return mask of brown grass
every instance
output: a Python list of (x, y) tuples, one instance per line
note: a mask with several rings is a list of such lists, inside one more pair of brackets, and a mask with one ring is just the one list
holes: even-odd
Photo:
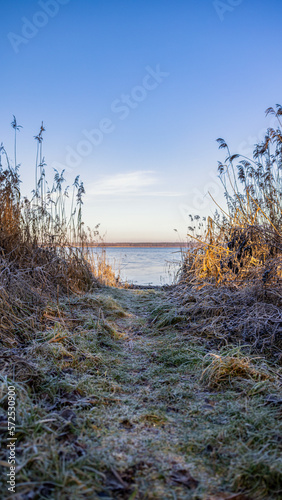
[(258, 369), (247, 356), (234, 355), (210, 353), (205, 357), (205, 361), (208, 365), (202, 372), (201, 380), (205, 380), (209, 387), (217, 388), (223, 385), (230, 384), (235, 378), (240, 379), (250, 379), (257, 382), (264, 380), (270, 379), (271, 377), (269, 373), (262, 369)]
[[(278, 130), (268, 129), (263, 143), (255, 146), (253, 159), (247, 159), (238, 155), (231, 155), (228, 147), (223, 139), (218, 139), (220, 149), (227, 150), (227, 156), (224, 163), (219, 162), (219, 174), (224, 187), (227, 204), (227, 209), (221, 209), (221, 216), (217, 211), (213, 218), (208, 218), (203, 237), (194, 237), (198, 244), (185, 255), (182, 271), (175, 295), (182, 302), (183, 312), (192, 320), (192, 327), (202, 334), (221, 339), (223, 344), (235, 339), (251, 345), (262, 352), (270, 352), (282, 360), (282, 344), (281, 340), (282, 322), (281, 308), (282, 304), (281, 284), (282, 280), (282, 188), (281, 168), (282, 160), (281, 106), (277, 105), (276, 110), (269, 108), (266, 112), (275, 114), (278, 121)], [(204, 226), (201, 221), (198, 226)]]
[[(49, 188), (45, 174), (45, 165), (42, 148), (44, 128), (42, 123), (39, 134), (35, 137), (37, 144), (36, 183), (31, 200), (21, 198), (20, 187), (19, 166), (11, 163), (3, 144), (0, 149), (0, 313), (1, 317), (0, 332), (0, 342), (5, 346), (10, 347), (22, 344), (31, 339), (34, 331), (46, 327), (46, 312), (50, 303), (58, 303), (59, 296), (84, 293), (102, 284), (117, 284), (113, 271), (104, 258), (95, 269), (90, 261), (91, 251), (88, 251), (87, 242), (91, 237), (92, 241), (99, 237), (98, 225), (93, 232), (84, 229), (82, 218), (82, 199), (85, 189), (78, 176), (74, 181), (71, 196), (65, 187), (63, 173), (55, 173), (53, 186)], [(12, 124), (16, 136), (19, 131), (19, 127), (14, 117)], [(17, 156), (15, 144), (15, 161)]]

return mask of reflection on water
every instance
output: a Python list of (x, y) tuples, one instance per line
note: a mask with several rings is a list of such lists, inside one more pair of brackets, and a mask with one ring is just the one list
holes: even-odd
[[(181, 259), (181, 250), (176, 248), (165, 248), (119, 247), (106, 248), (107, 257), (109, 262), (115, 270), (117, 275), (119, 273), (122, 280), (138, 285), (163, 285), (172, 283), (179, 268)], [(101, 251), (101, 249), (94, 248), (93, 251)]]

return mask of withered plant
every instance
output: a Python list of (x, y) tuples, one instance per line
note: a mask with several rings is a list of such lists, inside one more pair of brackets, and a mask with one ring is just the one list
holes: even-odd
[(198, 243), (185, 256), (178, 292), (184, 302), (191, 296), (191, 291), (196, 294), (195, 304), (189, 306), (192, 315), (201, 315), (201, 321), (197, 328), (205, 333), (209, 331), (218, 336), (225, 342), (236, 336), (262, 350), (275, 348), (281, 358), (281, 345), (282, 320), (281, 305), (282, 251), (282, 139), (281, 124), (282, 108), (280, 104), (274, 108), (267, 108), (266, 115), (273, 114), (277, 120), (277, 129), (269, 128), (262, 143), (255, 145), (252, 159), (236, 154), (231, 154), (227, 143), (221, 138), (217, 140), (219, 148), (227, 152), (224, 162), (219, 162), (218, 169), (225, 195), (227, 208), (219, 206), (214, 199), (218, 210), (214, 217), (208, 217), (203, 237), (191, 236)]

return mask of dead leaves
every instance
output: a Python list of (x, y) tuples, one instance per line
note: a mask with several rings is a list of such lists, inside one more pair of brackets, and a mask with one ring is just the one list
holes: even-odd
[(170, 477), (171, 481), (174, 483), (182, 485), (188, 488), (189, 489), (196, 489), (199, 483), (199, 481), (194, 478), (190, 473), (188, 469), (180, 468), (177, 467)]
[(134, 467), (129, 468), (121, 473), (113, 468), (109, 470), (104, 474), (105, 482), (105, 489), (97, 493), (97, 496), (103, 498), (108, 499), (112, 499), (111, 493), (122, 495), (122, 497), (118, 496), (118, 498), (124, 498), (130, 500), (135, 499), (138, 492), (135, 485), (135, 481), (134, 477), (137, 469), (133, 466)]

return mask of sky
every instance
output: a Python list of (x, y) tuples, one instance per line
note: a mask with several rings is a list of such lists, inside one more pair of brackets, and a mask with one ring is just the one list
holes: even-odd
[(1, 75), (1, 103), (0, 138), (12, 158), (13, 154), (13, 131), (10, 125), (14, 114), (22, 128), (18, 135), (18, 150), (23, 194), (28, 195), (34, 187), (36, 143), (34, 139), (43, 120), (45, 128), (43, 146), (48, 181), (52, 180), (54, 169), (65, 170), (66, 183), (70, 185), (78, 174), (83, 181), (86, 191), (83, 210), (85, 223), (92, 228), (98, 223), (107, 242), (185, 241), (190, 220), (189, 214), (212, 215), (216, 208), (208, 192), (220, 203), (224, 203), (223, 191), (217, 176), (217, 160), (224, 160), (224, 152), (218, 150), (216, 139), (222, 136), (229, 144), (232, 152), (251, 156), (254, 143), (261, 141), (267, 126), (272, 125), (270, 117), (265, 117), (266, 108), (281, 102), (281, 27), (282, 5), (281, 0), (116, 0), (1, 0), (0, 45)]

